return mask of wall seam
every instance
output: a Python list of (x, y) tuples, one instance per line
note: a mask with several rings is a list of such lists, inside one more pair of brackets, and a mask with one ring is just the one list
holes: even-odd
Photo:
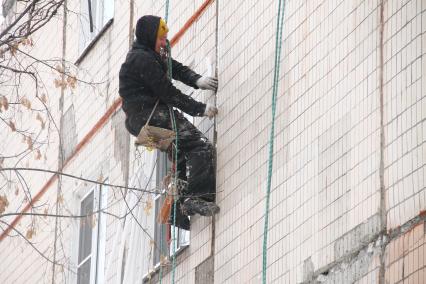
[[(56, 283), (55, 282), (56, 262), (56, 255), (58, 236), (58, 230), (60, 219), (58, 216), (60, 210), (58, 201), (62, 193), (62, 177), (58, 175), (57, 190), (55, 205), (55, 215), (57, 215), (55, 218), (54, 239), (53, 250), (52, 273), (52, 284)], [(63, 136), (62, 135), (64, 119), (64, 91), (65, 89), (61, 87), (59, 103), (60, 118), (59, 127), (59, 132), (58, 134), (59, 138), (58, 161), (58, 171), (62, 171), (64, 164)], [(63, 38), (62, 47), (62, 55), (61, 62), (62, 70), (66, 70), (65, 62), (66, 50), (66, 41), (67, 19), (67, 0), (65, 0), (63, 4), (63, 21), (62, 33), (63, 31), (62, 40)], [(61, 73), (61, 80), (65, 83), (65, 73)]]
[[(379, 87), (380, 109), (380, 163), (379, 168), (380, 190), (380, 206), (379, 211), (381, 224), (380, 225), (381, 231), (384, 236), (387, 234), (387, 223), (386, 200), (386, 191), (384, 177), (384, 151), (385, 145), (384, 122), (384, 0), (380, 0), (380, 12), (379, 35), (380, 39), (379, 46)], [(379, 283), (385, 284), (385, 254), (386, 244), (382, 244), (380, 248), (380, 253), (379, 258), (380, 262), (379, 277)]]

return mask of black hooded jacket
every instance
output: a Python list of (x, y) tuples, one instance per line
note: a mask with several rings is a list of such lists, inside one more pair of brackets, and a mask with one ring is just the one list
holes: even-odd
[[(147, 109), (151, 109), (160, 98), (159, 109), (167, 109), (167, 106), (175, 107), (192, 116), (202, 116), (205, 110), (206, 104), (198, 102), (183, 93), (172, 84), (167, 75), (167, 64), (155, 50), (155, 46), (158, 27), (159, 27), (160, 17), (152, 16), (144, 16), (138, 20), (136, 28), (136, 40), (132, 48), (128, 53), (125, 61), (122, 65), (119, 74), (119, 93), (123, 100), (122, 107), (128, 118), (138, 113), (142, 108)], [(199, 88), (194, 84), (201, 76), (179, 62), (172, 60), (172, 71), (173, 79), (178, 80), (194, 88)]]

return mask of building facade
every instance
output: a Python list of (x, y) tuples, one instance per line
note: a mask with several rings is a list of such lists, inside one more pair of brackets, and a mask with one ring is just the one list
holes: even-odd
[[(133, 40), (134, 26), (140, 15), (153, 14), (165, 17), (167, 1), (70, 0), (65, 2), (55, 17), (31, 37), (34, 46), (17, 46), (49, 64), (36, 66), (44, 85), (34, 94), (34, 81), (24, 78), (13, 88), (7, 84), (0, 85), (1, 96), (29, 99), (34, 109), (44, 94), (49, 113), (43, 112), (44, 127), (38, 122), (35, 109), (14, 113), (10, 118), (30, 133), (40, 133), (39, 143), (29, 148), (27, 138), (4, 123), (1, 128), (2, 186), (0, 196), (6, 196), (8, 201), (0, 220), (1, 283), (233, 283), (260, 283), (262, 279), (262, 250), (268, 165), (268, 154), (278, 1), (242, 1), (200, 0), (170, 1), (167, 14), (173, 57), (203, 75), (217, 76), (220, 82), (217, 93), (195, 90), (175, 81), (182, 91), (203, 102), (215, 103), (220, 112), (214, 120), (189, 117), (216, 146), (217, 202), (222, 211), (213, 217), (192, 217), (190, 232), (159, 224), (156, 220), (164, 198), (161, 180), (170, 166), (165, 155), (136, 146), (124, 127), (124, 118), (118, 93), (118, 71)], [(286, 0), (285, 7), (274, 145), (267, 251), (267, 283), (424, 283), (426, 278), (425, 235), (426, 203), (426, 95), (423, 89), (426, 80), (426, 2), (422, 0), (338, 0), (304, 1)], [(13, 11), (22, 11), (21, 2), (5, 1), (9, 12), (3, 25), (13, 22)], [(28, 57), (18, 51), (16, 56), (27, 62)], [(29, 155), (13, 156), (26, 150)], [(6, 116), (12, 108), (1, 113)]]

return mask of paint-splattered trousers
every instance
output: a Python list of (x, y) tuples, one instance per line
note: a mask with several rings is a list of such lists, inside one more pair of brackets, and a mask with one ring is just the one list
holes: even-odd
[[(178, 111), (174, 111), (175, 120), (178, 133), (178, 139), (173, 142), (177, 144), (178, 154), (178, 158), (176, 170), (180, 179), (187, 180), (188, 184), (187, 190), (181, 194), (192, 196), (199, 197), (207, 201), (215, 201), (215, 190), (216, 184), (214, 164), (214, 149), (212, 145), (202, 133)], [(130, 133), (136, 136), (147, 120), (153, 108), (145, 108), (127, 117), (126, 122), (126, 127)], [(149, 125), (170, 129), (173, 129), (169, 109), (163, 105), (159, 105), (155, 111), (150, 121)]]

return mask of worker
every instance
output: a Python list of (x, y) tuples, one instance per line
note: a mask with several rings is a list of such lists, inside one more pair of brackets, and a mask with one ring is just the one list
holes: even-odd
[[(127, 130), (134, 136), (138, 136), (141, 129), (153, 112), (149, 125), (173, 130), (169, 108), (173, 108), (178, 136), (178, 161), (175, 161), (177, 175), (179, 179), (185, 182), (186, 186), (180, 193), (182, 197), (177, 201), (176, 214), (176, 226), (189, 230), (189, 216), (197, 214), (205, 216), (211, 216), (219, 211), (219, 207), (214, 203), (216, 183), (214, 164), (214, 148), (208, 140), (192, 123), (188, 121), (180, 111), (193, 116), (206, 116), (211, 119), (218, 113), (218, 109), (212, 105), (199, 102), (184, 94), (174, 86), (168, 76), (167, 56), (167, 38), (168, 28), (166, 23), (162, 18), (151, 15), (147, 15), (140, 18), (137, 22), (135, 33), (136, 39), (119, 71), (119, 93), (122, 98), (122, 108), (126, 115), (125, 125)], [(196, 89), (217, 91), (218, 79), (211, 77), (203, 77), (172, 58), (171, 62), (172, 78)], [(174, 143), (170, 145), (168, 152), (172, 151)], [(158, 100), (158, 105), (154, 108)]]

